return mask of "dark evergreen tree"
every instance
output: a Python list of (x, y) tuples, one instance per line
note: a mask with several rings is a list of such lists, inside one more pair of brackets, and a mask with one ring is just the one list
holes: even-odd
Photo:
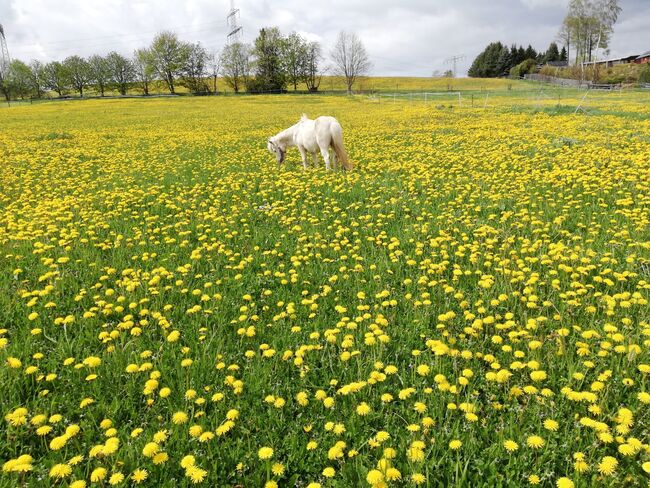
[(560, 53), (557, 44), (554, 42), (552, 42), (543, 57), (543, 62), (550, 62), (559, 61), (561, 60), (560, 55)]
[(503, 46), (499, 55), (496, 67), (496, 76), (508, 76), (509, 72), (513, 65), (512, 60), (510, 48)]
[(471, 77), (495, 77), (500, 75), (499, 70), (499, 61), (504, 45), (500, 42), (495, 42), (488, 45), (485, 50), (476, 57), (467, 73)]
[(524, 46), (519, 46), (517, 52), (517, 58), (518, 64), (522, 62), (526, 59), (526, 50), (522, 47)]
[(535, 49), (530, 45), (529, 44), (525, 51), (525, 59), (536, 59), (537, 57), (537, 53)]
[(254, 43), (253, 53), (256, 59), (255, 66), (255, 79), (250, 82), (248, 86), (248, 91), (256, 92), (269, 91), (281, 91), (286, 89), (286, 74), (284, 70), (283, 55), (283, 51), (285, 42), (280, 30), (276, 27), (272, 28), (262, 28), (257, 38)]
[(561, 51), (559, 61), (567, 61), (567, 51), (566, 47), (563, 47)]

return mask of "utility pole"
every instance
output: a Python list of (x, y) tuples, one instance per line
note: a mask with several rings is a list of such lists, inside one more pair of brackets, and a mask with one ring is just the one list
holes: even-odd
[(457, 63), (465, 59), (465, 55), (461, 54), (459, 55), (455, 55), (445, 59), (444, 63), (446, 64), (450, 64), (453, 66), (452, 69), (453, 77), (455, 78), (457, 74)]

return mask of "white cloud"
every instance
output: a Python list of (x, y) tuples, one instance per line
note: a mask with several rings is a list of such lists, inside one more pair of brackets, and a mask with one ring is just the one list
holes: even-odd
[[(489, 42), (500, 40), (506, 43), (531, 44), (538, 49), (545, 49), (554, 39), (565, 12), (566, 0), (402, 0), (330, 0), (323, 2), (296, 0), (237, 0), (246, 41), (252, 41), (261, 27), (277, 25), (284, 33), (296, 31), (322, 43), (327, 54), (341, 28), (356, 31), (365, 43), (374, 63), (374, 73), (378, 75), (430, 75), (432, 71), (445, 69), (444, 61), (449, 55), (463, 54), (467, 57), (458, 70), (466, 70), (473, 59)], [(10, 52), (14, 57), (25, 59), (37, 58), (46, 61), (63, 58), (72, 54), (88, 55), (115, 50), (129, 56), (134, 49), (148, 44), (158, 30), (172, 29), (183, 39), (201, 43), (211, 50), (224, 46), (227, 30), (225, 18), (230, 6), (229, 0), (91, 0), (59, 0), (54, 9), (50, 0), (0, 0), (0, 19), (6, 30)], [(650, 6), (648, 0), (621, 0), (623, 12), (612, 43), (612, 54), (648, 50), (647, 24), (650, 17)]]

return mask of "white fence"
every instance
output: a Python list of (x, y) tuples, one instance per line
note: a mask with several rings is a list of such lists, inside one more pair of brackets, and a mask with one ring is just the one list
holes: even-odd
[(461, 108), (462, 104), (462, 97), (461, 92), (412, 92), (410, 93), (381, 93), (375, 94), (372, 98), (378, 99), (380, 101), (383, 99), (395, 102), (400, 101), (425, 101), (423, 102), (439, 101), (444, 97), (453, 99)]

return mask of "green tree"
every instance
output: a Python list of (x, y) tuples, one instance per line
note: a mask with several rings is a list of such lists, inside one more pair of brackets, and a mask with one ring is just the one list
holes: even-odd
[(230, 86), (237, 94), (247, 84), (250, 76), (251, 66), (251, 50), (249, 46), (238, 42), (227, 45), (223, 50), (220, 57), (220, 71), (227, 85)]
[(607, 49), (613, 33), (613, 29), (622, 10), (618, 0), (569, 0), (568, 9), (560, 30), (559, 36), (563, 41), (569, 52), (572, 44), (574, 48), (576, 62), (590, 61), (599, 49)]
[(542, 62), (545, 63), (557, 61), (560, 61), (560, 52), (556, 43), (552, 42), (547, 50), (544, 54), (542, 58)]
[(180, 41), (174, 32), (165, 31), (158, 34), (154, 39), (149, 50), (151, 54), (151, 61), (154, 68), (158, 75), (163, 79), (171, 94), (175, 94), (175, 80), (181, 75), (186, 64), (190, 48), (189, 44)]
[(309, 45), (305, 39), (293, 31), (285, 40), (283, 44), (282, 54), (286, 75), (287, 82), (292, 86), (295, 92), (299, 83), (303, 80), (305, 71), (309, 60)]
[(135, 80), (140, 86), (145, 96), (149, 94), (149, 86), (153, 79), (155, 74), (155, 68), (152, 55), (150, 49), (142, 48), (135, 50), (132, 62), (134, 69)]
[(115, 86), (121, 95), (126, 95), (129, 85), (135, 78), (135, 69), (130, 60), (117, 52), (113, 51), (106, 56), (106, 61), (110, 78), (110, 82)]
[(81, 97), (83, 97), (83, 91), (90, 83), (91, 79), (90, 68), (88, 62), (80, 56), (74, 55), (66, 58), (63, 63), (68, 74), (71, 86), (74, 90), (78, 91)]
[(503, 46), (500, 52), (499, 57), (497, 61), (496, 68), (496, 76), (507, 76), (510, 70), (514, 64), (512, 58), (510, 48)]
[(500, 75), (499, 70), (499, 59), (504, 49), (502, 42), (492, 42), (474, 60), (468, 72), (469, 77), (495, 77)]
[(9, 64), (8, 75), (10, 90), (14, 98), (19, 98), (23, 99), (30, 96), (33, 93), (34, 89), (31, 69), (27, 64), (20, 60), (15, 59)]
[(44, 70), (46, 88), (56, 92), (60, 98), (68, 86), (70, 77), (67, 68), (63, 63), (56, 61), (46, 64)]
[(208, 55), (207, 51), (198, 43), (189, 45), (185, 64), (182, 69), (182, 83), (193, 93), (203, 93), (209, 91), (205, 79), (207, 73)]
[(95, 85), (96, 90), (100, 92), (100, 96), (104, 96), (106, 88), (110, 80), (111, 75), (110, 68), (105, 57), (98, 55), (93, 55), (88, 60), (88, 66), (89, 64), (91, 82)]
[(283, 55), (284, 51), (285, 40), (277, 27), (271, 28), (262, 28), (254, 43), (253, 51), (255, 71), (255, 78), (248, 83), (247, 89), (254, 92), (273, 91), (281, 91), (286, 88), (287, 78), (285, 70)]

